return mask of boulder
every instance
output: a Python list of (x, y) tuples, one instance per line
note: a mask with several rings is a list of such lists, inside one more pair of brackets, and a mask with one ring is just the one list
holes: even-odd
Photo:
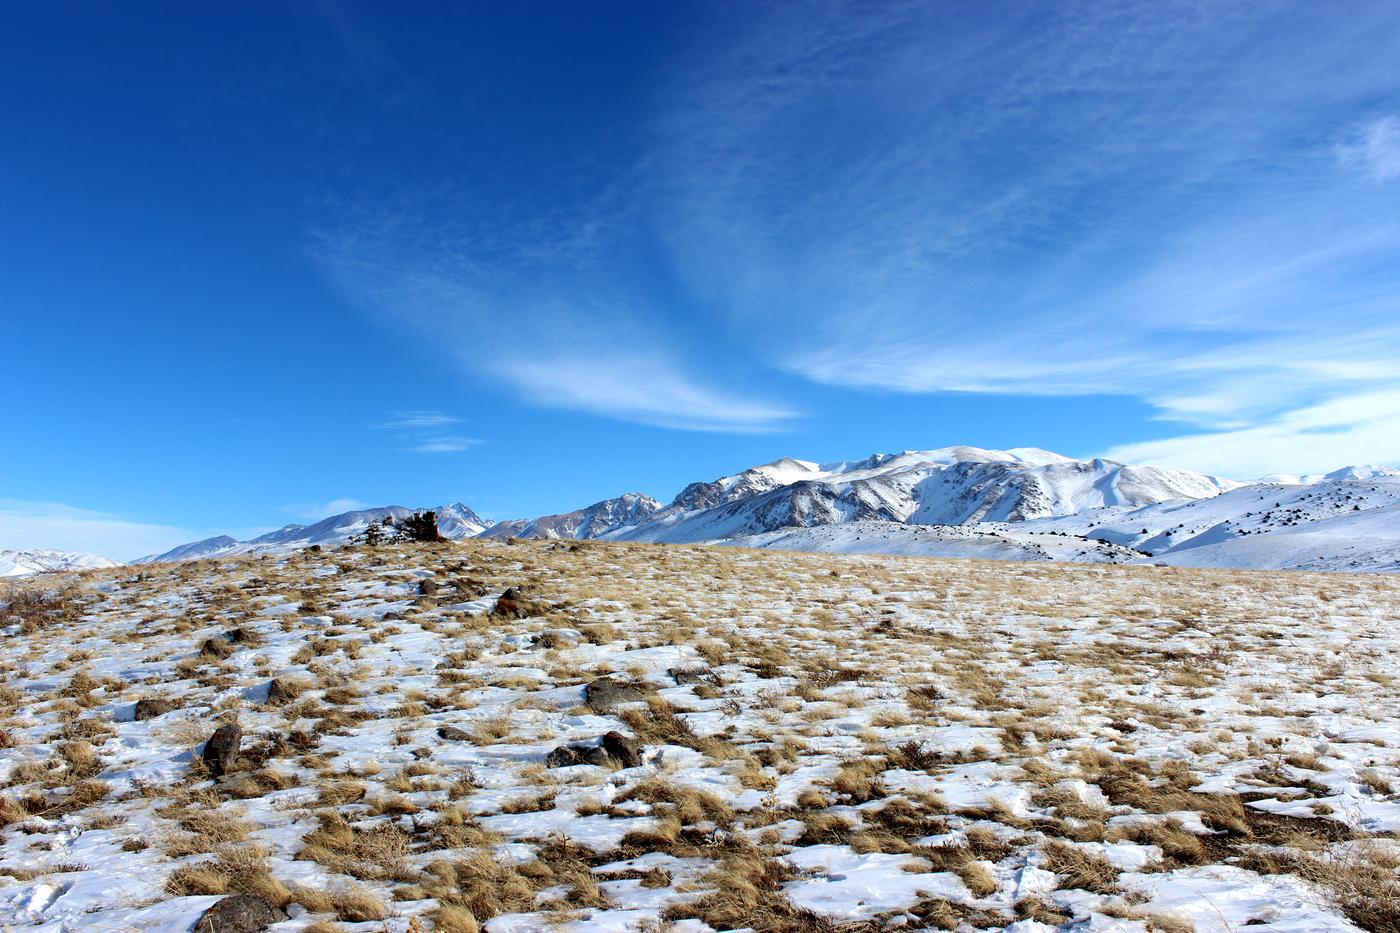
[(202, 915), (194, 927), (194, 933), (262, 933), (274, 924), (287, 919), (287, 913), (260, 898), (245, 894), (236, 894), (220, 899)]
[(493, 609), (491, 615), (498, 618), (509, 619), (518, 619), (542, 615), (547, 611), (547, 607), (535, 600), (529, 598), (519, 588), (511, 587), (504, 591), (498, 599), (496, 605)]
[(638, 767), (642, 762), (641, 750), (635, 740), (615, 731), (610, 731), (603, 736), (599, 749), (608, 756), (616, 760), (625, 768)]
[(547, 766), (553, 768), (587, 764), (605, 767), (615, 763), (624, 768), (638, 767), (642, 762), (641, 751), (635, 740), (611, 730), (596, 743), (573, 743), (560, 746), (550, 752), (546, 759)]
[(234, 651), (228, 640), (221, 638), (208, 638), (202, 644), (199, 651), (202, 656), (220, 659), (226, 658)]
[(215, 777), (222, 776), (233, 769), (238, 755), (242, 736), (240, 727), (235, 724), (227, 724), (217, 728), (206, 743), (202, 754), (203, 762)]
[(472, 737), (470, 733), (458, 727), (451, 725), (442, 725), (437, 730), (438, 737), (447, 741), (471, 741)]
[(602, 678), (585, 685), (585, 704), (596, 711), (608, 711), (619, 704), (644, 701), (653, 692), (649, 686), (641, 683), (624, 681), (613, 678)]
[(300, 687), (293, 682), (282, 678), (274, 678), (269, 684), (267, 703), (271, 705), (282, 705), (294, 701), (300, 694)]
[(155, 697), (141, 698), (136, 702), (133, 717), (134, 721), (144, 721), (162, 716), (179, 708), (174, 702), (167, 699)]

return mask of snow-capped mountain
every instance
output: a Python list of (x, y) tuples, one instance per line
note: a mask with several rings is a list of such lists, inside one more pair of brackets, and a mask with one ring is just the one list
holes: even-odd
[(18, 550), (0, 549), (0, 577), (11, 577), (63, 571), (114, 567), (121, 566), (120, 562), (88, 553), (35, 548)]
[(1108, 506), (1141, 506), (1164, 501), (1207, 498), (1241, 485), (1228, 480), (1185, 471), (1123, 464), (1099, 459), (1075, 460), (1032, 447), (1001, 451), (952, 447), (935, 450), (873, 455), (862, 460), (820, 464), (786, 458), (707, 483), (691, 483), (670, 504), (640, 524), (608, 532), (601, 537), (618, 540), (692, 542), (759, 534), (783, 529), (875, 520), (914, 524), (964, 525), (982, 522), (1016, 522), (1072, 514)]
[[(1037, 448), (990, 450), (962, 446), (873, 456), (826, 464), (786, 458), (706, 482), (689, 483), (667, 506), (642, 493), (630, 493), (570, 512), (492, 524), (459, 503), (436, 509), (444, 537), (596, 538), (606, 540), (720, 544), (781, 549), (1096, 562), (1153, 562), (1211, 566), (1400, 571), (1400, 470), (1384, 466), (1354, 466), (1319, 475), (1276, 474), (1250, 484), (1194, 472), (1096, 459), (1077, 460)], [(315, 544), (335, 546), (355, 538), (373, 521), (406, 516), (411, 510), (396, 506), (343, 513), (309, 526), (293, 525), (245, 542), (224, 536), (186, 545), (147, 560), (176, 560), (251, 552), (280, 552)]]
[(1324, 474), (1268, 474), (1255, 482), (1262, 484), (1298, 485), (1309, 485), (1331, 481), (1357, 481), (1400, 477), (1400, 470), (1384, 465), (1369, 464), (1349, 466)]
[[(335, 546), (342, 544), (363, 533), (370, 524), (389, 518), (400, 520), (413, 514), (414, 510), (397, 505), (346, 512), (332, 516), (311, 525), (290, 524), (270, 533), (245, 541), (240, 541), (228, 536), (220, 536), (180, 546), (162, 554), (142, 558), (139, 562), (161, 562), (225, 556), (234, 554), (266, 552), (285, 552), (312, 545)], [(472, 537), (491, 527), (493, 523), (480, 517), (463, 503), (452, 503), (435, 508), (439, 531), (447, 539), (458, 539)]]
[(500, 522), (480, 533), (479, 537), (560, 538), (585, 539), (597, 537), (605, 533), (638, 524), (663, 507), (659, 501), (647, 495), (633, 492), (595, 503), (585, 508), (564, 514), (550, 515), (528, 520), (521, 519)]

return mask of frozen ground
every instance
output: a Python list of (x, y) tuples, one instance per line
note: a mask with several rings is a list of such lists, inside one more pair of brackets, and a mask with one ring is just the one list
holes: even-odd
[[(1400, 581), (1393, 577), (834, 555), (604, 543), (465, 541), (104, 569), (5, 585), (0, 613), (0, 929), (189, 931), (230, 893), (250, 894), (284, 913), (274, 931), (762, 930), (771, 931), (908, 929), (1310, 931), (1397, 929), (1400, 733), (1395, 678)], [(217, 778), (201, 757), (216, 725), (238, 723), (242, 754)]]

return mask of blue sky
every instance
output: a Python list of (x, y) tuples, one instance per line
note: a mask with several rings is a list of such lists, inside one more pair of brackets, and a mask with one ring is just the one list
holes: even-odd
[(1239, 478), (1400, 459), (1400, 7), (1393, 3), (744, 3), (372, 4), (323, 0), (297, 4), (29, 4), (9, 9), (0, 33), (0, 386), (0, 546), (57, 546), (130, 557), (212, 533), (248, 533), (366, 503), (424, 505), (459, 499), (495, 519), (561, 511), (634, 488), (667, 499), (685, 483), (788, 455), (824, 460), (954, 444), (1032, 446), (1198, 469)]

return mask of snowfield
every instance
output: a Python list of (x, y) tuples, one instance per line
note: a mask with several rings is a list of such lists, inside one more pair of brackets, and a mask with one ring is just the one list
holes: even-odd
[[(866, 931), (898, 929), (1045, 931), (1392, 931), (1400, 926), (1400, 708), (1396, 687), (1400, 580), (1390, 576), (813, 554), (739, 548), (579, 542), (467, 540), (266, 554), (95, 570), (0, 584), (0, 926), (17, 930), (532, 931)], [(1084, 546), (1048, 533), (1003, 540), (1013, 550)], [(928, 546), (956, 547), (952, 533), (934, 531)]]

